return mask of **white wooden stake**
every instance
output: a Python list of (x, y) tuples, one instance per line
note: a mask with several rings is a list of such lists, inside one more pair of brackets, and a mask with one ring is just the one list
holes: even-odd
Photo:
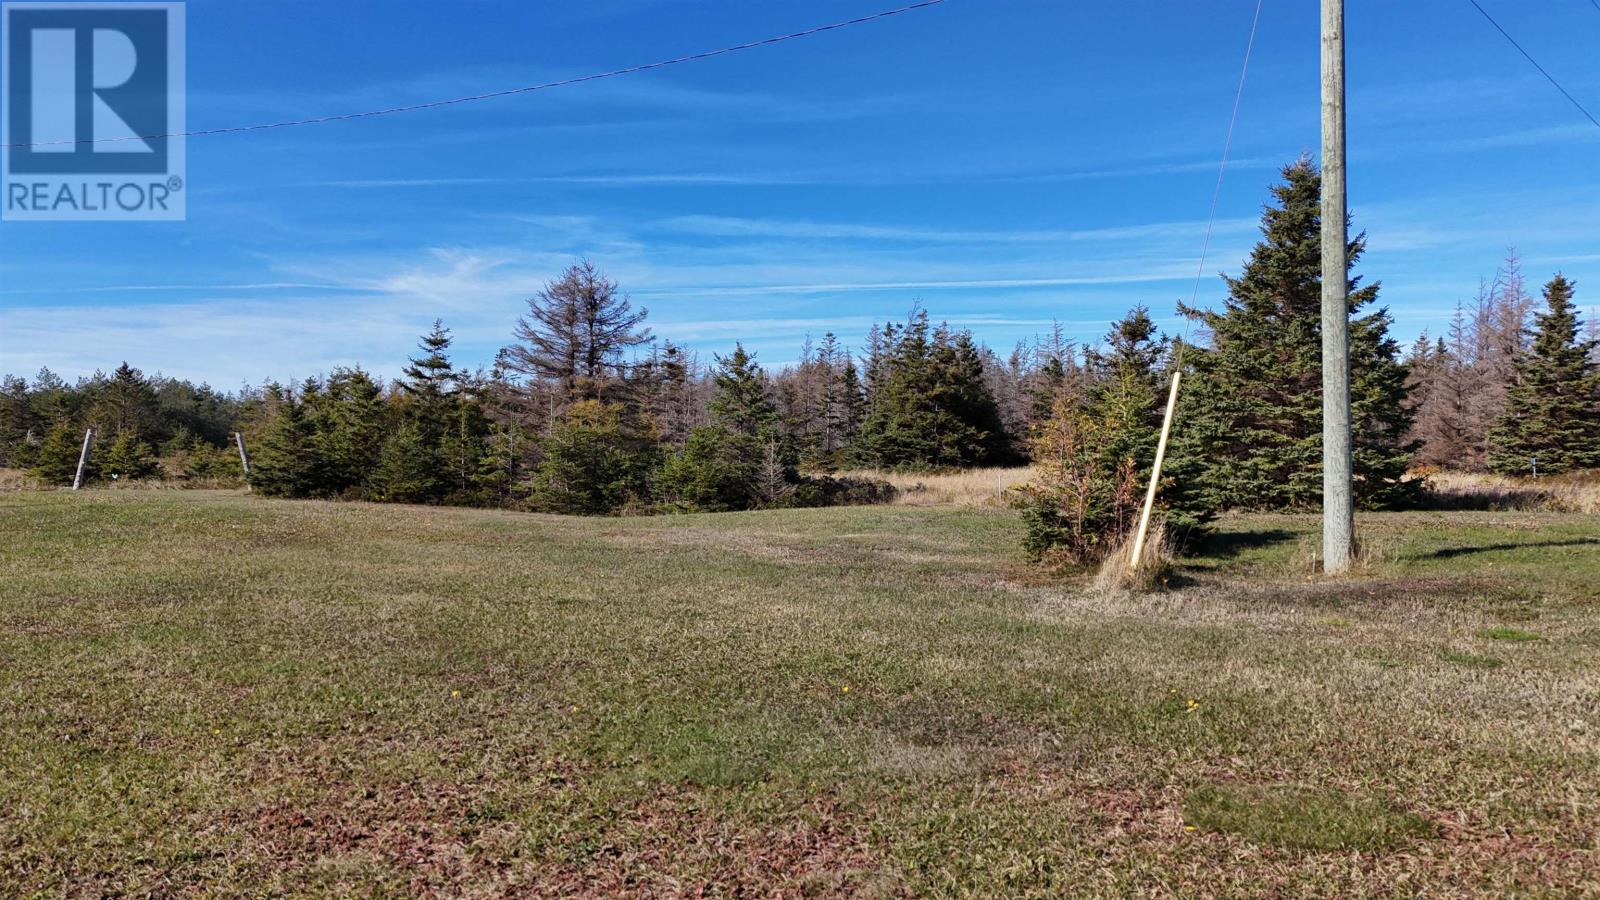
[(1140, 562), (1159, 485), (1161, 473), (1178, 395), (1181, 378), (1181, 369), (1175, 366), (1163, 423), (1159, 438), (1146, 495), (1128, 565), (1129, 571), (1135, 571)]
[(71, 490), (78, 490), (82, 487), (87, 460), (89, 456), (94, 432), (92, 427), (86, 430)]

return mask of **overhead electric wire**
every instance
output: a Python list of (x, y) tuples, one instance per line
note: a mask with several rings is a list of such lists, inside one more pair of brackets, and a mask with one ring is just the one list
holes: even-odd
[[(1204, 270), (1215, 221), (1237, 121), (1264, 0), (1257, 0), (1247, 43), (1246, 51), (1240, 73), (1227, 129), (1224, 146), (1205, 230), (1204, 237), (1190, 302), (1191, 309), (1198, 300), (1198, 294), (1204, 275)], [(1179, 344), (1180, 358), (1190, 330), (1186, 325), (1184, 338)]]
[[(1592, 114), (1569, 92), (1519, 43), (1475, 0), (1467, 1), (1514, 47), (1575, 107), (1596, 127), (1600, 129), (1600, 120)], [(1599, 9), (1600, 0), (1591, 0)]]
[[(1129, 572), (1136, 572), (1144, 560), (1143, 553), (1155, 504), (1161, 485), (1162, 466), (1176, 413), (1183, 370), (1183, 357), (1194, 318), (1190, 318), (1169, 364), (1171, 378), (1167, 401), (1144, 500), (1136, 528), (1134, 541), (1127, 555)], [(1193, 290), (1189, 307), (1193, 311), (1201, 283), (1237, 119), (1264, 0), (1257, 0), (1228, 126)]]
[(915, 3), (848, 20), (817, 26), (800, 31), (639, 65), (549, 82), (446, 99), (380, 109), (250, 125), (215, 128), (173, 133), (100, 139), (65, 140), (3, 145), (7, 150), (66, 145), (80, 145), (195, 137), (279, 129), (385, 116), (495, 99), (637, 73), (739, 52), (871, 22), (941, 4), (946, 0), (921, 0)]

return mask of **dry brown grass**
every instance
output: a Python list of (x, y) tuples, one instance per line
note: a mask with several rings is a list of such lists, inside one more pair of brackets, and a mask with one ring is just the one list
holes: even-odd
[(1600, 472), (1585, 472), (1531, 479), (1515, 478), (1482, 473), (1451, 472), (1446, 471), (1427, 475), (1427, 483), (1435, 498), (1451, 508), (1588, 513), (1600, 513)]
[(1103, 561), (1094, 584), (1098, 590), (1116, 592), (1148, 592), (1165, 585), (1172, 570), (1175, 558), (1164, 524), (1157, 522), (1151, 526), (1137, 564), (1129, 566), (1136, 534), (1129, 533)]
[(24, 470), (18, 469), (0, 468), (0, 492), (11, 492), (27, 490), (37, 490), (46, 487)]
[(1337, 581), (1302, 577), (1290, 563), (1316, 516), (1227, 516), (1160, 594), (1104, 593), (1023, 566), (1019, 517), (1001, 509), (875, 507), (604, 519), (357, 503), (274, 501), (231, 492), (90, 490), (0, 496), (0, 896), (1588, 896), (1600, 881), (1595, 825), (1600, 819), (1600, 666), (1600, 517), (1536, 512), (1362, 514), (1357, 533), (1390, 551), (1368, 572)]
[(893, 485), (898, 491), (894, 504), (921, 507), (944, 506), (971, 507), (996, 507), (1009, 505), (1011, 492), (1034, 477), (1033, 467), (997, 467), (972, 469), (941, 473), (909, 473), (866, 469), (841, 472), (841, 476), (884, 480)]

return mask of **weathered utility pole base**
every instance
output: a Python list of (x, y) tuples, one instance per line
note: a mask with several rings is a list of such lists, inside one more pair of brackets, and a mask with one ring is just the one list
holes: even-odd
[(1322, 0), (1321, 59), (1322, 113), (1321, 283), (1323, 407), (1323, 570), (1330, 575), (1344, 573), (1350, 568), (1353, 545), (1352, 467), (1349, 356), (1349, 316), (1347, 270), (1347, 196), (1345, 154), (1344, 0)]

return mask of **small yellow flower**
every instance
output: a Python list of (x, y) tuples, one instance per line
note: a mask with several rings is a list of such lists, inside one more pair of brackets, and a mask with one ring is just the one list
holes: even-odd
[(571, 708), (571, 712), (575, 713), (579, 711), (580, 707), (577, 705), (573, 705)]
[(846, 685), (842, 687), (841, 692), (843, 693), (847, 693), (850, 691), (850, 687)]
[(1185, 832), (1193, 832), (1196, 830), (1195, 826), (1189, 825), (1185, 825)]
[(450, 693), (452, 698), (460, 698), (461, 694), (460, 690), (454, 690)]
[(213, 728), (213, 736), (220, 736), (221, 732), (220, 728)]

